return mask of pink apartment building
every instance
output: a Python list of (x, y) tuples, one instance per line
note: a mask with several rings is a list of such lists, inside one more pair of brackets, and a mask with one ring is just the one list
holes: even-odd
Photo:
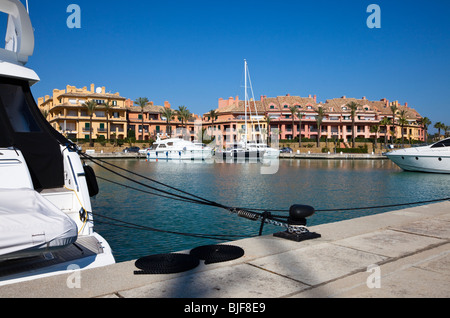
[[(401, 137), (401, 127), (397, 124), (394, 130), (393, 126), (380, 126), (378, 132), (372, 132), (371, 128), (380, 124), (381, 120), (386, 117), (392, 120), (393, 116), (390, 106), (397, 105), (396, 124), (402, 110), (408, 123), (403, 127), (404, 138), (425, 141), (425, 133), (421, 123), (422, 117), (406, 103), (402, 106), (396, 101), (391, 103), (385, 99), (378, 101), (369, 101), (364, 97), (359, 99), (343, 97), (328, 100), (324, 103), (317, 101), (317, 96), (301, 97), (288, 94), (284, 96), (272, 97), (261, 96), (260, 100), (250, 102), (251, 117), (247, 113), (248, 130), (261, 135), (266, 134), (268, 124), (271, 134), (279, 133), (279, 139), (292, 139), (300, 135), (300, 122), (299, 115), (291, 113), (290, 108), (294, 106), (300, 114), (301, 120), (301, 134), (302, 138), (316, 139), (319, 135), (316, 118), (319, 108), (323, 109), (324, 116), (321, 127), (321, 135), (331, 139), (335, 138), (350, 141), (352, 137), (352, 122), (351, 111), (347, 104), (354, 102), (359, 105), (355, 117), (355, 138), (378, 138), (383, 137), (387, 130), (389, 139), (391, 130), (397, 139)], [(203, 116), (204, 124), (208, 125), (212, 131), (220, 130), (227, 141), (238, 141), (245, 126), (245, 110), (244, 101), (231, 97), (227, 100), (219, 99), (216, 119), (212, 120), (207, 112)], [(260, 122), (260, 125), (255, 124), (257, 118)]]

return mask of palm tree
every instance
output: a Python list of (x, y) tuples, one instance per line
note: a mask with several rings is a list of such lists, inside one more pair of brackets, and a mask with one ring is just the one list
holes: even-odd
[(270, 126), (271, 118), (269, 114), (267, 114), (265, 120), (266, 125), (267, 129), (266, 127), (267, 139), (267, 144), (269, 147), (270, 143), (270, 135), (271, 131), (270, 130)]
[(317, 147), (320, 147), (320, 143), (321, 133), (322, 123), (324, 115), (324, 112), (322, 107), (319, 107), (318, 110), (318, 115), (316, 116), (316, 120), (318, 132), (317, 145)]
[(399, 124), (401, 127), (401, 131), (402, 145), (402, 149), (404, 146), (404, 128), (408, 123), (407, 119), (406, 118), (406, 112), (405, 110), (401, 110), (399, 114)]
[(184, 136), (186, 135), (187, 137), (187, 128), (186, 130), (188, 120), (189, 120), (192, 114), (190, 112), (187, 108), (187, 107), (183, 105), (178, 107), (177, 114), (180, 121), (181, 119), (182, 124), (182, 128), (184, 127), (182, 135)]
[(134, 104), (141, 107), (141, 111), (142, 129), (142, 140), (145, 140), (144, 133), (144, 109), (148, 102), (149, 102), (148, 98), (144, 97), (139, 97), (139, 98), (135, 100)]
[(428, 140), (428, 128), (430, 124), (431, 126), (431, 122), (429, 118), (428, 117), (424, 117), (423, 119), (422, 117), (421, 123), (423, 128), (425, 132), (425, 142), (429, 141)]
[(370, 131), (371, 133), (375, 133), (374, 144), (375, 149), (377, 148), (377, 144), (378, 134), (380, 126), (378, 125), (374, 125), (370, 127)]
[(176, 112), (169, 108), (164, 108), (161, 113), (162, 116), (166, 118), (166, 121), (167, 125), (166, 132), (169, 131), (169, 136), (172, 137), (172, 128), (170, 124), (171, 121), (176, 114)]
[(360, 105), (353, 101), (345, 105), (351, 109), (352, 127), (352, 148), (355, 148), (355, 122), (356, 112), (359, 105), (360, 107)]
[(186, 127), (188, 119), (189, 120), (191, 116), (191, 114), (189, 110), (188, 110), (186, 106), (183, 105), (178, 107), (177, 114), (182, 123), (182, 126)]
[(90, 143), (90, 147), (93, 147), (94, 145), (92, 138), (92, 133), (93, 129), (92, 125), (93, 115), (94, 114), (97, 107), (97, 102), (93, 100), (89, 100), (84, 103), (83, 106), (87, 108), (87, 112), (89, 117), (90, 117), (89, 136)]
[(210, 110), (210, 112), (208, 114), (211, 120), (211, 124), (210, 129), (211, 136), (213, 136), (214, 135), (213, 128), (214, 123), (218, 115), (218, 114), (219, 113), (214, 110)]
[[(394, 104), (390, 106), (391, 111), (393, 115), (392, 121), (393, 131), (394, 132), (393, 137), (396, 136), (396, 128), (395, 130), (396, 124), (396, 115), (398, 108), (395, 104)], [(394, 138), (392, 138), (392, 146), (394, 142)]]
[(219, 113), (214, 110), (210, 110), (210, 112), (208, 114), (211, 119), (212, 123), (213, 125), (214, 123), (217, 118), (218, 114)]
[(107, 126), (107, 136), (106, 140), (109, 140), (110, 138), (109, 121), (109, 116), (112, 109), (112, 106), (108, 100), (107, 102), (103, 104), (104, 109), (105, 107), (105, 111)]
[(297, 111), (297, 107), (295, 106), (291, 106), (289, 109), (291, 113), (292, 119), (292, 139), (296, 138), (295, 137), (295, 115)]
[(444, 124), (440, 122), (436, 122), (434, 126), (434, 128), (438, 129), (438, 139), (440, 139), (440, 130), (445, 128), (443, 127), (445, 126)]
[(303, 113), (299, 110), (298, 109), (296, 114), (299, 120), (299, 146), (301, 149), (302, 145), (302, 119), (304, 115), (304, 113)]
[(384, 117), (380, 122), (380, 126), (384, 126), (385, 128), (385, 147), (387, 144), (387, 139), (388, 127), (391, 123), (390, 119), (388, 117)]

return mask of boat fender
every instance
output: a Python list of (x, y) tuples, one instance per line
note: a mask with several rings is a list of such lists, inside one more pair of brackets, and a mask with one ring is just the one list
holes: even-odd
[(92, 167), (85, 165), (82, 167), (84, 168), (85, 176), (87, 184), (90, 197), (92, 197), (96, 196), (99, 192), (99, 188), (96, 177), (95, 173)]

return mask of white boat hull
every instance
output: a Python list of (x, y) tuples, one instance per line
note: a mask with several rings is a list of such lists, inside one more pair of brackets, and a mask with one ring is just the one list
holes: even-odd
[(167, 151), (151, 151), (147, 152), (147, 159), (152, 160), (158, 159), (159, 160), (200, 160), (211, 159), (212, 155), (211, 151), (205, 150), (206, 151), (191, 150), (183, 151), (169, 150)]
[(406, 171), (450, 174), (450, 138), (447, 138), (429, 146), (416, 147), (405, 149), (396, 150), (385, 154), (388, 158), (401, 168)]
[(387, 157), (402, 169), (406, 171), (418, 172), (439, 173), (443, 173), (450, 174), (450, 156), (430, 156), (410, 155), (403, 154), (387, 154)]

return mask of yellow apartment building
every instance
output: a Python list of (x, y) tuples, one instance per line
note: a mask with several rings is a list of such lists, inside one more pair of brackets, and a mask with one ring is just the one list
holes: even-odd
[[(82, 139), (89, 140), (90, 131), (92, 130), (92, 138), (96, 139), (103, 135), (107, 139), (122, 139), (126, 138), (127, 124), (127, 109), (125, 105), (125, 98), (121, 97), (119, 93), (107, 93), (105, 87), (96, 87), (92, 83), (89, 90), (87, 87), (79, 88), (68, 85), (64, 90), (54, 89), (52, 97), (48, 95), (44, 97), (38, 98), (38, 106), (51, 125), (58, 131), (70, 139)], [(90, 117), (84, 103), (93, 99), (97, 105), (92, 118), (92, 128), (90, 122)]]

